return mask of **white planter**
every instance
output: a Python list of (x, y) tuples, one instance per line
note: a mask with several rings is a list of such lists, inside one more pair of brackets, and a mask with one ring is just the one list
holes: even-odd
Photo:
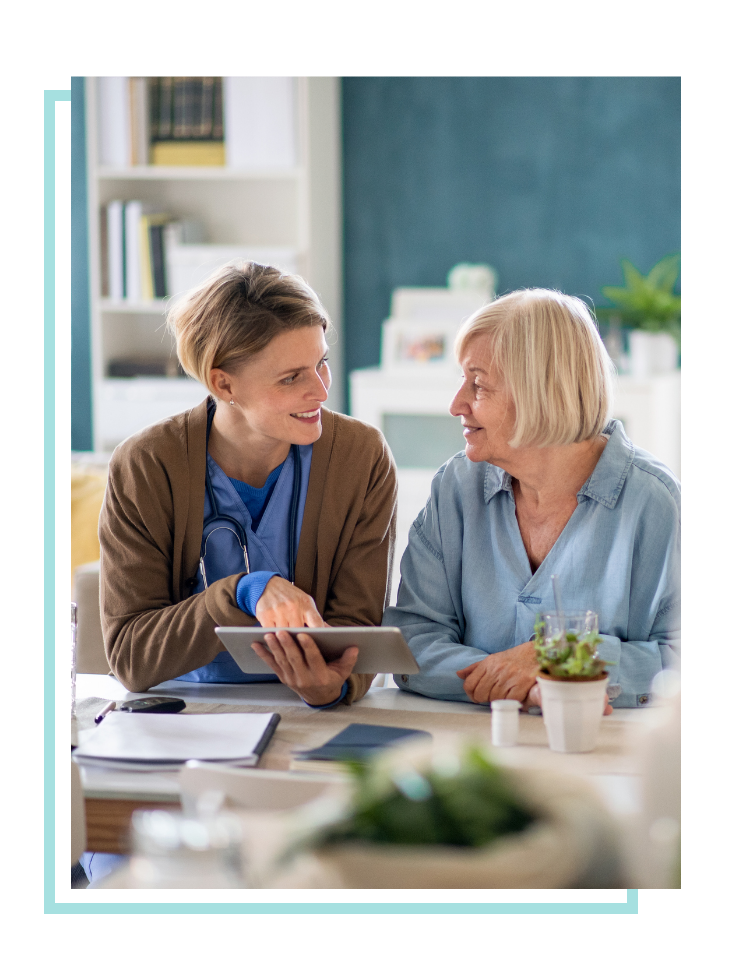
[(657, 374), (668, 373), (677, 370), (678, 352), (677, 345), (673, 337), (667, 333), (652, 333), (641, 330), (632, 330), (629, 335), (629, 345), (630, 371), (633, 377), (640, 379)]
[(603, 711), (607, 677), (606, 673), (599, 678), (592, 680), (557, 680), (548, 676), (540, 675), (537, 680), (541, 691), (543, 717), (551, 750), (566, 753), (591, 752), (595, 747)]

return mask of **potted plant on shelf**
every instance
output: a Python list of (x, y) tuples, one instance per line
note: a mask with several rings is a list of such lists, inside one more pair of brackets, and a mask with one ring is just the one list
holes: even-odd
[(617, 871), (611, 821), (588, 784), (545, 771), (505, 769), (497, 765), (487, 746), (448, 738), (429, 744), (423, 739), (384, 752), (365, 764), (351, 764), (349, 789), (341, 802), (313, 803), (311, 811), (301, 810), (283, 864), (300, 859), (312, 862), (312, 885), (325, 888), (539, 888), (609, 884)]
[(672, 371), (677, 368), (680, 345), (681, 311), (681, 298), (673, 291), (680, 272), (680, 254), (673, 254), (662, 258), (645, 276), (627, 259), (622, 261), (624, 287), (604, 286), (601, 291), (615, 306), (614, 310), (602, 308), (596, 309), (599, 317), (609, 317), (610, 325), (617, 321), (630, 329), (629, 338), (630, 371), (635, 377)]
[(608, 675), (606, 666), (612, 664), (598, 657), (597, 646), (603, 641), (598, 633), (598, 619), (594, 612), (586, 612), (580, 615), (546, 615), (536, 621), (534, 644), (539, 670), (537, 681), (541, 691), (542, 710), (550, 747), (555, 752), (590, 752), (595, 748), (602, 715)]

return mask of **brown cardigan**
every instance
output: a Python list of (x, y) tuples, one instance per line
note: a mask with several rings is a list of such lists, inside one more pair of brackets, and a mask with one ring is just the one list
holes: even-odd
[[(259, 626), (256, 620), (238, 608), (235, 595), (239, 573), (214, 582), (203, 593), (190, 594), (197, 574), (204, 514), (207, 400), (199, 406), (158, 423), (123, 442), (113, 453), (99, 527), (101, 552), (100, 603), (106, 654), (115, 676), (131, 691), (142, 691), (211, 662), (223, 647), (213, 630), (215, 626)], [(312, 596), (322, 617), (333, 626), (378, 626), (389, 599), (396, 524), (396, 466), (380, 431), (349, 417), (323, 410), (322, 436), (315, 442), (295, 570), (295, 585)], [(346, 703), (354, 701), (366, 693), (373, 675), (351, 675)]]

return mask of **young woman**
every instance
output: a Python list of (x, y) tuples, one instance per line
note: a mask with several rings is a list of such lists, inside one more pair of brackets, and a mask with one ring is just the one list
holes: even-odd
[(254, 648), (276, 673), (268, 676), (243, 674), (215, 635), (216, 625), (269, 626), (379, 625), (389, 595), (396, 520), (396, 469), (386, 443), (378, 430), (324, 408), (331, 381), (326, 334), (330, 319), (315, 294), (301, 278), (250, 262), (228, 264), (174, 306), (168, 318), (183, 369), (209, 389), (210, 395), (199, 407), (162, 421), (128, 439), (114, 451), (100, 523), (102, 624), (108, 658), (115, 675), (130, 691), (142, 691), (171, 678), (200, 682), (280, 681), (295, 690), (310, 707), (352, 702), (367, 692), (372, 676), (350, 674), (358, 651), (348, 647), (339, 660), (327, 665), (308, 635), (295, 640), (285, 632)]

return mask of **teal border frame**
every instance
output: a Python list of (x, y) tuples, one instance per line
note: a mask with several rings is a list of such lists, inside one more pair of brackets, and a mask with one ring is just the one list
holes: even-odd
[(71, 447), (71, 249), (72, 245), (71, 196), (71, 91), (44, 91), (44, 367), (45, 481), (44, 488), (46, 627), (44, 644), (46, 709), (46, 842), (44, 911), (48, 914), (100, 914), (129, 915), (145, 911), (146, 915), (196, 914), (241, 915), (308, 915), (328, 912), (343, 915), (508, 915), (577, 913), (614, 915), (638, 913), (638, 891), (628, 890), (626, 903), (561, 904), (540, 903), (335, 903), (327, 902), (278, 904), (156, 903), (109, 904), (55, 903), (55, 889), (70, 889), (69, 841), (71, 833), (71, 794), (66, 747), (70, 713), (69, 662), (70, 612), (65, 581), (71, 559), (71, 488), (69, 466)]
[(313, 914), (348, 915), (352, 914), (373, 915), (433, 915), (554, 914), (638, 914), (638, 890), (627, 890), (627, 903), (498, 903), (321, 903), (312, 904), (304, 903), (218, 903), (208, 904), (186, 903), (100, 903), (93, 904), (46, 902), (46, 913), (79, 914), (113, 913), (118, 914), (233, 914), (268, 915), (291, 914), (296, 915)]
[(71, 709), (70, 668), (70, 607), (66, 582), (71, 564), (71, 481), (69, 473), (71, 450), (72, 285), (71, 270), (72, 242), (71, 91), (44, 91), (44, 463), (44, 583), (45, 599), (44, 658), (45, 747), (46, 788), (44, 801), (45, 841), (45, 912), (54, 898), (54, 887), (70, 887), (71, 786), (66, 748)]

